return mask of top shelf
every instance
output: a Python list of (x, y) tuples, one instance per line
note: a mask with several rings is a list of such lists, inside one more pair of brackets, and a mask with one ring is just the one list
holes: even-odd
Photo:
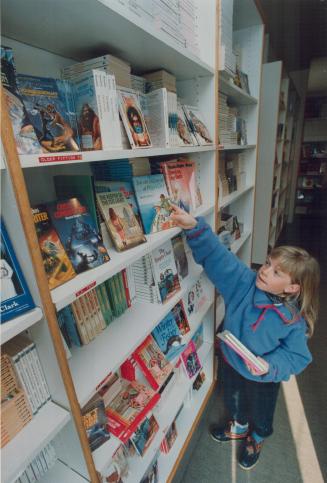
[(71, 59), (82, 60), (109, 52), (131, 63), (136, 73), (160, 69), (165, 69), (173, 73), (179, 81), (196, 77), (212, 76), (215, 68), (204, 62), (187, 49), (180, 46), (172, 40), (170, 36), (156, 29), (154, 25), (147, 23), (113, 0), (81, 0), (77, 1), (56, 0), (55, 2), (35, 0), (24, 2), (18, 0), (3, 0), (2, 7), (2, 35)]
[(219, 90), (223, 93), (229, 97), (229, 100), (236, 104), (241, 105), (254, 105), (258, 103), (258, 100), (254, 97), (250, 95), (242, 89), (237, 86), (221, 75), (219, 75)]

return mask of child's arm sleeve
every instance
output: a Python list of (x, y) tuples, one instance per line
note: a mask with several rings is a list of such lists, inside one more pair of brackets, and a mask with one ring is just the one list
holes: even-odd
[(303, 371), (312, 360), (312, 357), (307, 345), (307, 337), (304, 329), (299, 327), (299, 329), (295, 328), (295, 330), (291, 331), (287, 338), (283, 339), (279, 347), (268, 354), (266, 354), (262, 357), (269, 363), (269, 372), (259, 378), (264, 382), (276, 382), (287, 381), (291, 375), (296, 375)]
[(233, 253), (229, 251), (221, 244), (217, 235), (213, 233), (211, 227), (206, 223), (204, 218), (198, 217), (196, 227), (190, 230), (185, 230), (186, 237), (196, 263), (201, 264), (209, 278), (222, 295), (226, 303), (230, 303), (231, 299), (235, 302), (243, 297), (249, 289), (255, 277), (255, 273), (242, 262)]

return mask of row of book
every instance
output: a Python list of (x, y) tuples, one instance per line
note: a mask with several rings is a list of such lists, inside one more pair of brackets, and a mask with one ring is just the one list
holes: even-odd
[(1, 366), (1, 386), (2, 390), (1, 411), (1, 447), (5, 446), (39, 411), (51, 398), (45, 377), (39, 359), (35, 344), (25, 335), (19, 334), (6, 343), (2, 345)]
[[(20, 74), (16, 74), (12, 49), (1, 45), (2, 81), (19, 154), (39, 154), (45, 152), (52, 152), (132, 148), (157, 147), (165, 147), (212, 144), (212, 140), (201, 113), (197, 107), (182, 105), (176, 94), (165, 87), (156, 88), (147, 94), (123, 86), (130, 85), (130, 66), (123, 61), (109, 54), (76, 64), (63, 70), (63, 80)], [(170, 86), (170, 82), (162, 81), (164, 76), (160, 74), (152, 78), (152, 86), (165, 85)]]
[(219, 167), (219, 175), (218, 179), (219, 183), (219, 193), (220, 201), (225, 197), (237, 190), (242, 190), (246, 185), (246, 175), (244, 159), (244, 153), (238, 153), (238, 154), (226, 152), (222, 152)]
[(245, 119), (241, 118), (237, 107), (231, 106), (228, 105), (228, 96), (221, 92), (220, 91), (219, 114), (219, 136), (220, 142), (224, 145), (242, 145), (244, 146), (248, 144), (247, 139), (247, 134), (246, 123)]
[(34, 483), (37, 481), (41, 481), (46, 474), (55, 464), (57, 460), (55, 449), (52, 443), (48, 443), (39, 453), (26, 468), (20, 476), (14, 483)]

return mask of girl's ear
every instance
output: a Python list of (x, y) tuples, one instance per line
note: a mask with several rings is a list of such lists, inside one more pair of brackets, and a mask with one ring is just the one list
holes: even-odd
[(284, 290), (285, 293), (288, 294), (295, 294), (300, 292), (300, 285), (298, 284), (289, 284)]

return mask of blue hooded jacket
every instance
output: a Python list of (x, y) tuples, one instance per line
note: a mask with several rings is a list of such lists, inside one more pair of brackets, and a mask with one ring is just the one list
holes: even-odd
[(186, 237), (196, 262), (202, 265), (209, 278), (224, 298), (226, 309), (224, 324), (224, 328), (231, 332), (250, 350), (256, 355), (261, 357), (269, 363), (269, 372), (261, 376), (252, 375), (241, 358), (222, 341), (221, 345), (223, 354), (228, 363), (239, 373), (247, 379), (259, 382), (278, 382), (288, 380), (291, 375), (300, 373), (312, 360), (307, 344), (307, 326), (305, 321), (299, 313), (294, 322), (289, 323), (294, 317), (289, 308), (283, 304), (274, 304), (268, 294), (256, 287), (256, 273), (251, 270), (232, 253), (225, 248), (202, 217), (198, 217), (196, 227), (190, 230), (185, 230)]

